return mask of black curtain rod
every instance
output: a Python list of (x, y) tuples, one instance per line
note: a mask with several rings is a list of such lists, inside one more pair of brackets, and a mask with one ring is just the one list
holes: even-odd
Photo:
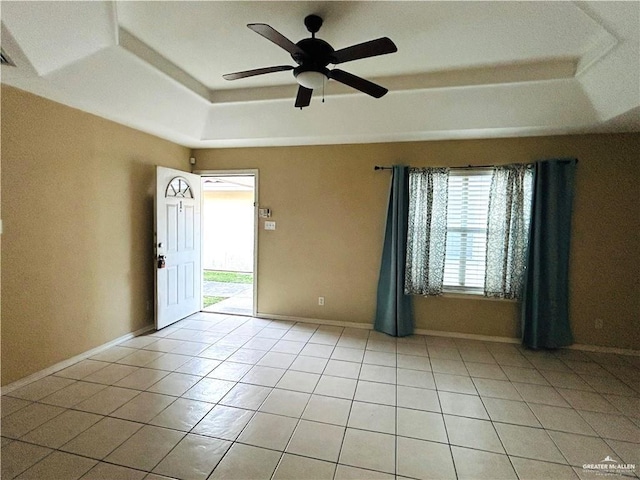
[[(491, 168), (503, 166), (508, 164), (500, 165), (495, 165), (470, 165), (458, 167), (445, 167), (451, 169), (460, 169)], [(374, 166), (374, 170), (392, 170), (394, 167), (386, 166), (378, 166)], [(563, 162), (568, 162), (573, 161), (573, 159), (568, 159)], [(576, 158), (576, 165), (578, 161)], [(414, 168), (413, 166), (409, 168)], [(533, 165), (533, 163), (530, 164)]]

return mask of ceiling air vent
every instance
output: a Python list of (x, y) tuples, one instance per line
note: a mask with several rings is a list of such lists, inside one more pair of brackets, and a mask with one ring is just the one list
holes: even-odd
[(0, 49), (0, 64), (3, 65), (16, 66), (15, 64), (4, 51), (3, 49)]

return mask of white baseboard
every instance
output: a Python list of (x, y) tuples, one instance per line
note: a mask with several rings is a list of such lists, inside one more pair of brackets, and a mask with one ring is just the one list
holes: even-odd
[(330, 326), (336, 326), (348, 328), (354, 328), (370, 330), (373, 330), (373, 325), (356, 322), (334, 321), (335, 320), (320, 319), (301, 317), (271, 314), (257, 313), (256, 318), (261, 318), (271, 320), (293, 321), (296, 322), (318, 324)]
[(640, 356), (640, 350), (630, 349), (626, 349), (614, 347), (609, 347), (593, 345), (575, 344), (564, 348), (576, 350), (603, 353), (607, 353), (623, 355), (636, 356)]
[(134, 332), (122, 336), (92, 349), (58, 363), (20, 379), (5, 386), (1, 387), (1, 394), (3, 395), (11, 392), (26, 385), (50, 375), (81, 361), (93, 356), (105, 350), (122, 342), (143, 334), (154, 329), (154, 325), (149, 325)]
[(497, 336), (490, 336), (478, 334), (472, 334), (456, 332), (452, 332), (418, 329), (414, 329), (414, 334), (443, 337), (464, 339), (495, 342), (515, 344), (520, 343), (520, 339), (516, 338)]

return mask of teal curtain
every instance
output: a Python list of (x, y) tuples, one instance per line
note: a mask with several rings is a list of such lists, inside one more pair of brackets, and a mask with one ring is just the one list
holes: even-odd
[(413, 314), (410, 296), (404, 294), (404, 287), (406, 252), (406, 243), (408, 227), (409, 199), (409, 178), (407, 166), (397, 165), (393, 167), (381, 266), (377, 295), (377, 306), (374, 326), (375, 330), (394, 336), (404, 336), (413, 334)]
[(523, 345), (532, 348), (559, 348), (573, 343), (569, 314), (569, 265), (573, 188), (577, 159), (565, 159), (537, 162), (535, 167), (534, 190), (526, 272), (522, 302), (522, 323)]

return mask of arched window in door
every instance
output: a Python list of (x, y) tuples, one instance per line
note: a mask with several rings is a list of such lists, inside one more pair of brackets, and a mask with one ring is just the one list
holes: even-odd
[(185, 178), (181, 177), (174, 177), (168, 185), (165, 193), (165, 197), (189, 198), (193, 198), (193, 193), (191, 188), (188, 182)]

